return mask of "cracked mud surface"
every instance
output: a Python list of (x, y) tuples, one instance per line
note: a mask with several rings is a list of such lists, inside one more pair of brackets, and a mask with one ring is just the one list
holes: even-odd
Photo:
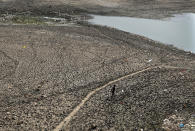
[[(28, 26), (1, 26), (1, 42), (0, 47), (2, 51), (0, 64), (3, 70), (0, 82), (1, 89), (0, 93), (1, 105), (1, 115), (0, 126), (1, 130), (34, 130), (45, 129), (50, 130), (55, 128), (81, 101), (88, 93), (100, 86), (110, 81), (131, 73), (150, 67), (157, 65), (170, 65), (178, 67), (195, 69), (193, 62), (195, 61), (194, 55), (165, 46), (141, 37), (108, 28), (92, 26), (74, 27), (52, 27)], [(117, 84), (117, 93), (114, 100), (109, 100), (109, 87), (98, 92), (90, 99), (86, 103), (70, 122), (70, 129), (78, 130), (81, 126), (85, 130), (90, 126), (89, 122), (97, 125), (99, 129), (117, 128), (121, 121), (127, 130), (133, 128), (138, 125), (125, 126), (130, 118), (128, 118), (132, 115), (131, 119), (139, 120), (131, 110), (138, 110), (140, 104), (143, 100), (147, 99), (155, 102), (153, 103), (145, 101), (146, 105), (151, 107), (139, 112), (142, 113), (152, 110), (160, 111), (166, 108), (170, 103), (174, 101), (174, 107), (169, 110), (164, 110), (159, 118), (160, 123), (165, 116), (172, 113), (177, 108), (184, 112), (189, 112), (188, 115), (193, 112), (192, 107), (194, 106), (193, 97), (186, 97), (194, 92), (195, 76), (193, 71), (183, 70), (169, 70), (163, 69), (146, 72), (131, 78), (121, 81)], [(176, 96), (172, 98), (167, 98), (162, 101), (162, 98), (158, 99), (155, 96), (161, 92), (164, 96), (171, 95), (167, 93), (163, 94), (163, 89), (167, 89)], [(84, 112), (90, 113), (84, 117), (90, 117), (84, 121), (79, 118), (85, 114)], [(113, 118), (112, 113), (116, 113), (118, 108), (122, 111)], [(190, 106), (183, 109), (181, 101), (186, 103)], [(124, 94), (119, 93), (120, 88), (125, 90)], [(127, 103), (119, 107), (121, 101)], [(109, 120), (111, 122), (107, 126), (101, 124), (106, 124)], [(143, 116), (149, 119), (150, 114)], [(77, 122), (81, 124), (76, 127), (74, 126)], [(92, 118), (93, 111), (97, 112)], [(122, 115), (124, 111), (128, 114)], [(135, 93), (130, 93), (131, 89)], [(153, 61), (148, 62), (149, 58)], [(141, 126), (145, 123), (140, 122)]]
[[(195, 93), (195, 55), (139, 36), (127, 33), (114, 29), (85, 24), (71, 27), (37, 26), (38, 25), (0, 25), (0, 130), (54, 130), (72, 112), (90, 93), (96, 90), (84, 103), (75, 114), (71, 116), (67, 124), (63, 123), (61, 129), (64, 130), (135, 130), (141, 129), (150, 130), (163, 130), (163, 121), (171, 116), (182, 117), (185, 124), (189, 123), (190, 116), (195, 113)], [(30, 14), (33, 16), (59, 16), (59, 11), (62, 16), (69, 18), (85, 16), (85, 13), (94, 13), (108, 15), (121, 15), (151, 18), (162, 18), (175, 13), (190, 12), (194, 12), (194, 0), (189, 0), (188, 2), (175, 0), (173, 1), (142, 1), (126, 0), (122, 1), (116, 0), (110, 4), (110, 0), (103, 2), (82, 0), (80, 3), (69, 0), (65, 1), (61, 0), (40, 2), (39, 0), (0, 0), (0, 13), (3, 14)], [(115, 82), (106, 86), (100, 90), (97, 89), (103, 86), (110, 82), (133, 73), (141, 71), (148, 68), (151, 69)], [(110, 88), (116, 83), (116, 92), (113, 98), (110, 97)], [(160, 68), (152, 68), (163, 65), (177, 67), (176, 69)]]

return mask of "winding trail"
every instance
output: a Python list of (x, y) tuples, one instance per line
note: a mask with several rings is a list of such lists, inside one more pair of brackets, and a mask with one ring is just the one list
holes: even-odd
[(58, 126), (55, 126), (57, 127), (53, 130), (55, 131), (59, 131), (64, 127), (66, 128), (71, 119), (80, 109), (86, 102), (86, 101), (90, 99), (90, 97), (100, 90), (105, 88), (110, 85), (126, 78), (131, 77), (133, 76), (144, 72), (147, 71), (158, 68), (174, 69), (179, 69), (194, 70), (194, 69), (187, 68), (177, 67), (172, 66), (160, 65), (162, 66), (157, 66), (149, 67), (139, 71), (123, 76), (117, 79), (113, 80), (102, 86), (97, 88), (89, 93), (81, 102), (78, 106), (75, 107), (71, 113), (60, 122)]

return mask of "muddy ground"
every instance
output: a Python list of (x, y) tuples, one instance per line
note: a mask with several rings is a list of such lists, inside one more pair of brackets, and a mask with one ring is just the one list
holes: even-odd
[[(146, 130), (180, 130), (179, 125), (182, 122), (185, 126), (185, 130), (190, 130), (195, 112), (195, 55), (189, 52), (185, 52), (177, 49), (171, 46), (167, 46), (139, 36), (109, 28), (96, 26), (85, 24), (80, 25), (76, 24), (71, 26), (59, 26), (30, 25), (0, 25), (0, 130), (4, 131), (15, 130), (51, 130), (55, 129), (68, 130)], [(127, 1), (118, 1), (112, 2), (108, 0), (106, 3), (95, 3), (91, 1), (74, 2), (70, 1), (54, 1), (51, 7), (51, 2), (30, 1), (26, 2), (21, 0), (12, 1), (4, 0), (0, 6), (1, 14), (9, 13), (18, 14), (24, 12), (31, 16), (61, 16), (80, 17), (87, 12), (107, 14), (134, 15), (139, 17), (156, 18), (160, 18), (174, 13), (185, 12), (193, 12), (193, 1), (174, 1), (152, 1), (138, 2), (133, 1), (123, 4)], [(105, 85), (103, 89), (95, 91), (76, 112), (71, 114), (88, 95), (93, 91)], [(114, 84), (116, 85), (115, 95), (112, 98), (110, 91)], [(150, 8), (155, 3), (160, 2), (165, 4), (157, 4), (155, 8)], [(63, 122), (66, 117), (70, 118), (68, 122)], [(113, 80), (118, 80), (110, 84), (107, 84)], [(132, 7), (127, 11), (126, 6)], [(63, 125), (58, 128), (61, 121)], [(123, 79), (119, 79), (125, 76), (128, 76)], [(140, 7), (133, 10), (136, 6)], [(109, 2), (114, 4), (110, 6)], [(62, 6), (58, 4), (65, 4)]]
[(0, 12), (3, 13), (19, 14), (44, 15), (50, 15), (54, 16), (59, 15), (76, 15), (86, 13), (93, 14), (110, 15), (125, 16), (129, 16), (149, 18), (161, 18), (165, 17), (170, 16), (173, 14), (184, 13), (195, 13), (195, 1), (193, 0), (138, 0), (78, 0), (80, 1), (72, 0), (27, 0), (29, 1), (23, 0), (0, 0)]

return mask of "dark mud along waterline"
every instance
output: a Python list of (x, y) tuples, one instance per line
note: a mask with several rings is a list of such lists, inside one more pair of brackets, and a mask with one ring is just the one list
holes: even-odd
[(173, 45), (173, 46), (186, 51), (190, 51), (194, 53), (195, 53), (195, 14), (191, 13), (187, 13), (189, 14), (174, 15), (174, 17), (167, 18), (160, 20), (147, 19), (139, 18), (125, 17), (105, 16), (93, 15), (92, 14), (93, 18), (88, 21), (92, 24), (94, 24), (101, 25), (116, 28), (124, 31), (136, 34), (147, 37), (153, 40), (158, 41), (165, 44)]

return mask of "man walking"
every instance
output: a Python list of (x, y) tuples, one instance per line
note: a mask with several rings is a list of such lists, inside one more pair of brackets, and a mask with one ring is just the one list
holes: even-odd
[(112, 97), (113, 97), (115, 93), (115, 89), (116, 85), (113, 85), (112, 89), (111, 90)]

